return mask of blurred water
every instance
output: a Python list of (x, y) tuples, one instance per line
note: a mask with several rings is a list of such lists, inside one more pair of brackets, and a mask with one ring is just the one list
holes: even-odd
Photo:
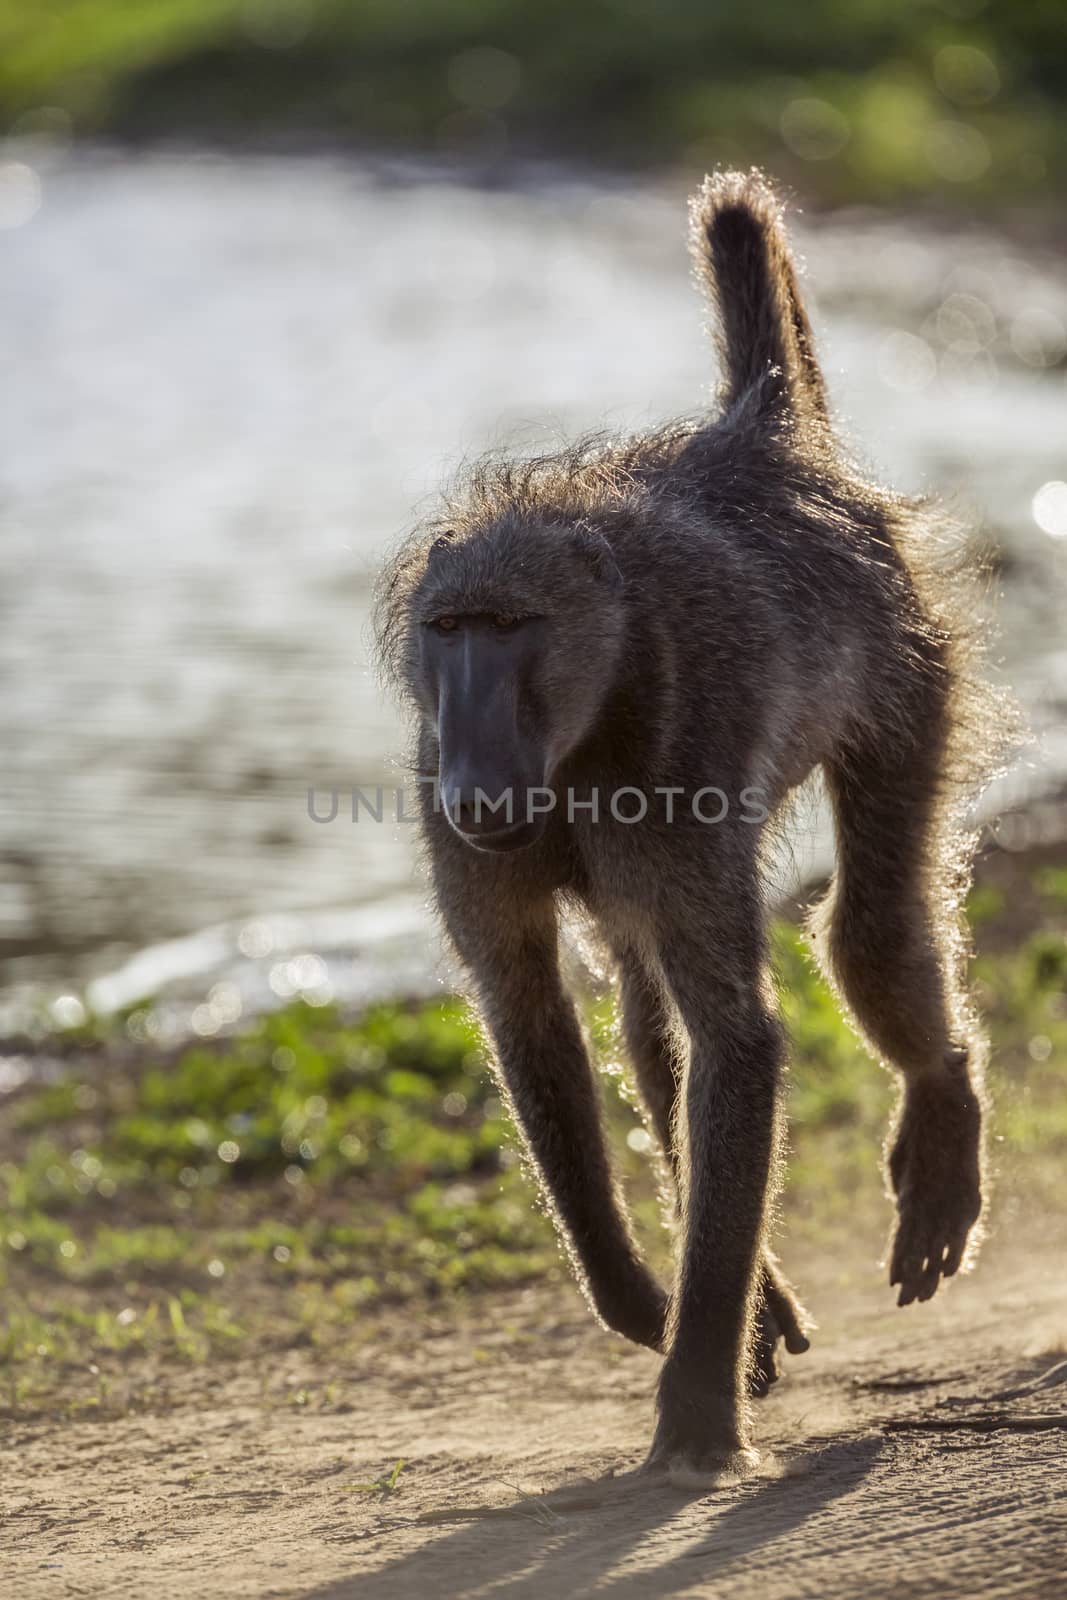
[[(6, 327), (0, 503), (0, 717), (6, 794), (0, 831), (0, 938), (6, 990), (39, 980), (81, 982), (148, 944), (228, 922), (225, 933), (178, 943), (97, 996), (121, 1000), (182, 970), (196, 981), (249, 960), (278, 993), (302, 985), (281, 959), (326, 944), (380, 981), (370, 953), (405, 970), (425, 965), (429, 947), (409, 828), (308, 820), (306, 790), (392, 782), (400, 725), (369, 669), (366, 615), (376, 565), (442, 475), (485, 444), (515, 438), (526, 448), (580, 428), (639, 424), (700, 406), (712, 377), (684, 252), (682, 186), (640, 187), (540, 173), (491, 189), (415, 169), (378, 170), (338, 159), (88, 155), (58, 160), (15, 148), (9, 158), (38, 168), (41, 207), (1, 236), (0, 277)], [(1044, 730), (1047, 773), (1067, 772), (1063, 733), (1067, 659), (1062, 637), (1067, 541), (1037, 526), (1031, 504), (1042, 484), (1067, 478), (1064, 345), (1067, 297), (1057, 266), (981, 232), (928, 233), (914, 225), (859, 215), (800, 227), (835, 401), (861, 451), (903, 487), (941, 487), (972, 507), (1004, 553), (1002, 665)], [(330, 923), (277, 915), (328, 909)]]

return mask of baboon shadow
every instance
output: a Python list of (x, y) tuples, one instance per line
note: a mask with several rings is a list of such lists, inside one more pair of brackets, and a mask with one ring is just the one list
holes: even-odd
[[(579, 1511), (551, 1512), (554, 1501), (565, 1507), (575, 1494), (565, 1489), (506, 1509), (491, 1508), (447, 1537), (433, 1540), (372, 1572), (365, 1570), (308, 1591), (303, 1600), (425, 1600), (459, 1600), (491, 1588), (495, 1600), (553, 1600), (558, 1595), (579, 1596), (591, 1591), (614, 1600), (646, 1600), (650, 1593), (666, 1597), (714, 1576), (807, 1521), (854, 1488), (870, 1473), (884, 1446), (879, 1436), (839, 1441), (799, 1457), (788, 1476), (750, 1482), (732, 1491), (680, 1491), (664, 1483), (606, 1478), (584, 1486), (593, 1502)], [(692, 1540), (662, 1539), (666, 1552), (661, 1562), (605, 1582), (605, 1576), (706, 1497), (708, 1515), (697, 1520)]]

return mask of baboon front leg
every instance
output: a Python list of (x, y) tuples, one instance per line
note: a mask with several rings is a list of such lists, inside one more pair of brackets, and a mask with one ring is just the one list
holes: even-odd
[(748, 1396), (761, 1275), (766, 1195), (777, 1146), (776, 1111), (781, 1048), (780, 1029), (766, 1002), (758, 909), (751, 906), (752, 921), (739, 925), (713, 950), (694, 940), (690, 926), (667, 929), (660, 943), (660, 961), (691, 1040), (679, 1134), (684, 1239), (668, 1328), (668, 1351), (659, 1386), (657, 1428), (649, 1461), (685, 1471), (715, 1472), (727, 1465), (750, 1463)]
[(982, 1040), (963, 990), (958, 904), (965, 880), (958, 841), (938, 810), (942, 737), (940, 717), (916, 724), (912, 754), (892, 767), (879, 758), (855, 759), (828, 772), (838, 837), (838, 866), (830, 896), (816, 914), (829, 967), (868, 1040), (903, 1077), (904, 1091), (889, 1146), (888, 1169), (898, 1205), (898, 1221), (891, 1253), (890, 1282), (900, 1286), (899, 1305), (932, 1297), (940, 1279), (955, 1274), (982, 1206)]
[(499, 1073), (565, 1242), (578, 1267), (593, 1306), (604, 1323), (630, 1339), (657, 1349), (662, 1347), (668, 1298), (638, 1253), (606, 1151), (595, 1079), (572, 1001), (563, 987), (558, 965), (556, 917), (550, 901), (538, 907), (503, 907), (497, 926), (491, 908), (483, 906), (476, 938), (463, 926), (452, 928), (455, 942), (471, 968), (485, 1019), (495, 1047)]
[[(661, 1147), (669, 1161), (677, 1189), (680, 1177), (678, 1131), (676, 1121), (680, 1083), (685, 1069), (659, 981), (636, 950), (624, 948), (617, 952), (624, 1035), (639, 1089)], [(805, 1333), (806, 1312), (768, 1249), (764, 1250), (759, 1276), (753, 1357), (748, 1379), (750, 1393), (762, 1398), (779, 1376), (776, 1351), (780, 1340), (791, 1354), (803, 1353), (811, 1347)]]

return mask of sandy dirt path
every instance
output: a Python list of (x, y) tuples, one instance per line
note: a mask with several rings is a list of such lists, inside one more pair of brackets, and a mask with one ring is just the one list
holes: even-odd
[[(1021, 1245), (1021, 1225), (990, 1242), (978, 1270), (927, 1305), (897, 1313), (869, 1248), (789, 1262), (820, 1325), (811, 1353), (795, 1360), (757, 1416), (763, 1472), (741, 1486), (695, 1495), (630, 1475), (648, 1440), (656, 1358), (599, 1332), (570, 1288), (517, 1291), (419, 1321), (397, 1317), (350, 1363), (310, 1349), (186, 1370), (159, 1384), (154, 1408), (66, 1422), (40, 1418), (8, 1424), (0, 1456), (6, 1596), (298, 1597), (310, 1600), (428, 1600), (463, 1596), (523, 1600), (592, 1595), (628, 1600), (649, 1596), (761, 1597), (1064, 1596), (1067, 1591), (1067, 1292), (1062, 1233), (1047, 1222)], [(393, 1491), (359, 1487), (387, 1477), (404, 1460)]]

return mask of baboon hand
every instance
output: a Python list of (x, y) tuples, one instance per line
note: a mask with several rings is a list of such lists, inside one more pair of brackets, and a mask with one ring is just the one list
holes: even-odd
[(939, 1076), (913, 1081), (907, 1088), (902, 1113), (889, 1159), (889, 1170), (898, 1205), (898, 1221), (891, 1255), (890, 1284), (900, 1286), (898, 1305), (931, 1299), (941, 1278), (951, 1277), (961, 1265), (969, 1233), (981, 1213), (981, 1106), (967, 1076), (965, 1061), (961, 1059)]
[(804, 1330), (806, 1314), (790, 1288), (776, 1276), (769, 1266), (764, 1265), (761, 1276), (760, 1301), (756, 1317), (754, 1341), (749, 1379), (749, 1392), (756, 1397), (764, 1397), (780, 1375), (776, 1358), (776, 1347), (780, 1339), (790, 1354), (802, 1354), (811, 1347)]

